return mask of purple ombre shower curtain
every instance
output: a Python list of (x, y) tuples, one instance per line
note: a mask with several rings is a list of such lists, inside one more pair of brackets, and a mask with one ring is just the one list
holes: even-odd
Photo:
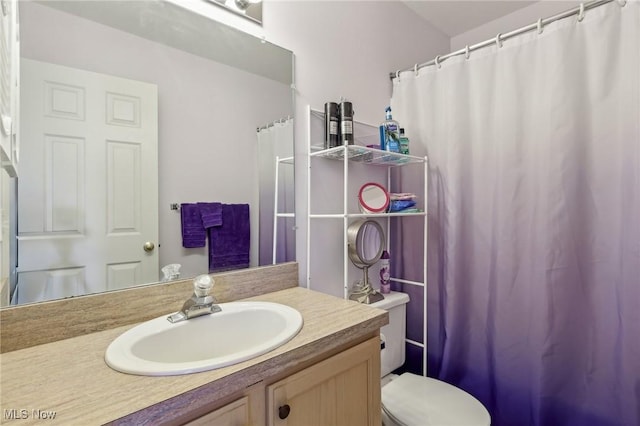
[[(414, 72), (404, 72), (394, 81), (392, 104), (394, 115), (407, 130), (413, 155), (429, 155), (428, 320), (428, 374), (456, 385), (478, 398), (491, 412), (493, 425), (640, 425), (640, 2), (612, 2), (586, 11), (583, 21), (573, 16), (546, 26), (541, 34), (534, 31), (479, 50)], [(420, 274), (420, 267), (403, 254), (394, 260), (402, 275)], [(411, 245), (420, 233), (407, 224), (395, 244)], [(409, 313), (408, 333), (418, 335), (422, 324)], [(403, 183), (421, 179), (403, 170)]]

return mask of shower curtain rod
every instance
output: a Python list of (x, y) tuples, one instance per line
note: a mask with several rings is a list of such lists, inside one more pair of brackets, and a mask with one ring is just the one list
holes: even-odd
[[(389, 75), (391, 80), (398, 77), (400, 72), (413, 70), (416, 71), (422, 68), (432, 65), (438, 65), (443, 61), (452, 57), (464, 54), (468, 57), (471, 51), (486, 47), (495, 43), (499, 45), (503, 41), (513, 37), (537, 29), (540, 34), (545, 26), (556, 21), (566, 18), (573, 15), (578, 15), (578, 19), (581, 21), (585, 11), (611, 2), (614, 0), (596, 0), (589, 2), (580, 4), (580, 6), (552, 16), (544, 19), (539, 19), (537, 22), (503, 34), (499, 33), (496, 37), (471, 46), (467, 45), (465, 48), (443, 55), (436, 56), (436, 58), (427, 62), (393, 72)], [(625, 5), (627, 0), (616, 0), (623, 6)]]
[(289, 114), (287, 117), (279, 119), (262, 126), (256, 128), (256, 132), (260, 132), (261, 130), (265, 130), (269, 128), (269, 127), (273, 127), (276, 124), (281, 124), (286, 122), (292, 118)]

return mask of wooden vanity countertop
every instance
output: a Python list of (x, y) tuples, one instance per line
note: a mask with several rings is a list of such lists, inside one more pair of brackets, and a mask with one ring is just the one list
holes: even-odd
[(291, 369), (303, 362), (369, 336), (388, 323), (388, 312), (299, 287), (295, 287), (246, 299), (281, 303), (295, 308), (303, 315), (304, 327), (291, 341), (272, 351), (247, 361), (215, 370), (180, 376), (153, 377), (124, 374), (113, 370), (105, 364), (104, 355), (107, 347), (115, 338), (134, 325), (125, 326), (10, 352), (0, 355), (0, 390), (1, 424), (41, 424), (88, 425), (111, 423), (117, 424), (154, 425), (175, 421), (259, 382)]

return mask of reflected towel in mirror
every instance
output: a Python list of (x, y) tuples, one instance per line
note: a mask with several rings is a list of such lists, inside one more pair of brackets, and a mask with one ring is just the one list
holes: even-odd
[(222, 225), (222, 204), (218, 202), (204, 203), (206, 202), (199, 202), (197, 204), (199, 208), (202, 222), (202, 225), (205, 230), (209, 228), (214, 226), (218, 226)]
[(248, 204), (222, 204), (222, 225), (212, 227), (208, 229), (209, 244), (209, 272), (216, 272), (249, 267), (250, 259), (250, 210)]
[(183, 247), (190, 248), (205, 247), (206, 243), (206, 231), (202, 224), (202, 219), (198, 205), (193, 203), (182, 203), (180, 208), (181, 218), (181, 228), (183, 244)]
[(199, 202), (197, 203), (182, 203), (180, 211), (181, 213), (181, 224), (183, 247), (190, 248), (205, 247), (207, 235), (206, 230), (214, 226), (218, 226), (222, 225), (222, 204), (218, 202)]

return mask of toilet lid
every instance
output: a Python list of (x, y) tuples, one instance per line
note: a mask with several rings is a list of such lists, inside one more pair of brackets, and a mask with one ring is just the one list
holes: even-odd
[(484, 406), (468, 393), (456, 387), (441, 381), (409, 373), (405, 373), (382, 388), (382, 399), (384, 411), (396, 420), (405, 425), (436, 426), (462, 425), (466, 426), (477, 425), (490, 426), (490, 415)]

